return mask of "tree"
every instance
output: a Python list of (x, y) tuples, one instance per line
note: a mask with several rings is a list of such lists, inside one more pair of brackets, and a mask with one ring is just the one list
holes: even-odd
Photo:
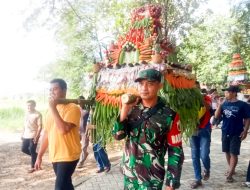
[(179, 62), (185, 62), (193, 65), (193, 69), (199, 81), (208, 84), (225, 84), (227, 75), (228, 64), (232, 61), (232, 54), (237, 52), (241, 53), (246, 63), (249, 62), (249, 32), (249, 3), (245, 3), (241, 2), (241, 3), (235, 6), (232, 13), (231, 17), (221, 17), (210, 13), (204, 19), (204, 23), (200, 24), (194, 26), (185, 37), (181, 40), (182, 42), (178, 48), (179, 52), (177, 57)]
[(36, 13), (32, 15), (32, 21), (38, 19), (42, 14), (44, 10), (47, 13), (44, 20), (40, 20), (40, 24), (49, 23), (49, 26), (54, 26), (56, 31), (56, 36), (64, 48), (64, 52), (57, 62), (51, 65), (47, 65), (49, 72), (45, 72), (46, 68), (40, 73), (45, 73), (46, 79), (59, 76), (65, 78), (69, 83), (70, 90), (74, 96), (78, 96), (83, 90), (81, 83), (84, 73), (91, 71), (91, 65), (94, 59), (103, 60), (104, 57), (102, 53), (107, 46), (110, 40), (114, 39), (121, 35), (125, 34), (130, 24), (130, 12), (135, 8), (148, 3), (157, 3), (163, 5), (163, 18), (165, 21), (163, 25), (164, 30), (164, 34), (174, 39), (186, 34), (193, 24), (196, 23), (196, 19), (191, 16), (198, 7), (199, 3), (205, 2), (201, 0), (183, 0), (179, 1), (167, 0), (136, 0), (138, 1), (130, 0), (123, 1), (111, 0), (77, 0), (73, 1), (51, 0), (43, 0), (39, 7), (35, 9)]
[(234, 5), (231, 11), (232, 13), (232, 17), (236, 19), (235, 24), (234, 22), (233, 32), (231, 44), (233, 51), (241, 54), (245, 62), (248, 67), (248, 71), (250, 68), (250, 4), (249, 0), (243, 0), (238, 4)]

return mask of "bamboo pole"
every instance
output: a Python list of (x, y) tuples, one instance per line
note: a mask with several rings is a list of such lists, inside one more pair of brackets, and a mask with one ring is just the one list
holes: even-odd
[(95, 101), (93, 100), (78, 99), (65, 99), (61, 98), (63, 99), (57, 99), (58, 104), (65, 104), (72, 103), (84, 105), (89, 105), (89, 106), (93, 105)]

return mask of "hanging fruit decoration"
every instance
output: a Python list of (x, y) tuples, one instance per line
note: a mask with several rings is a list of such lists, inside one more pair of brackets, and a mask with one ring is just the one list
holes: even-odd
[(167, 37), (162, 35), (161, 13), (162, 9), (160, 5), (146, 5), (132, 11), (131, 16), (131, 26), (129, 30), (126, 34), (119, 37), (115, 43), (113, 41), (106, 52), (106, 66), (101, 68), (94, 79), (96, 83), (94, 86), (95, 93), (90, 93), (95, 95), (96, 104), (92, 120), (97, 127), (97, 137), (101, 137), (106, 141), (111, 140), (111, 130), (115, 119), (116, 121), (121, 105), (121, 95), (130, 93), (131, 97), (138, 96), (137, 85), (134, 81), (137, 76), (139, 71), (144, 69), (153, 68), (161, 71), (164, 77), (164, 86), (159, 95), (180, 115), (182, 133), (188, 137), (196, 130), (198, 119), (198, 114), (201, 104), (201, 94), (195, 87), (195, 77), (192, 73), (192, 68), (190, 65), (174, 63), (169, 64), (165, 63), (165, 58), (170, 54), (174, 52), (174, 46)]

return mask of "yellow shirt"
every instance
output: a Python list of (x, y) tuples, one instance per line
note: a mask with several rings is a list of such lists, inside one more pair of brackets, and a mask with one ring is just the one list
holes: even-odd
[(45, 120), (45, 129), (48, 135), (48, 140), (49, 146), (48, 144), (49, 152), (49, 158), (51, 162), (58, 162), (73, 161), (79, 159), (81, 151), (81, 148), (79, 132), (80, 114), (80, 110), (78, 106), (75, 104), (69, 103), (71, 104), (62, 105), (64, 104), (57, 105), (57, 109), (60, 115), (64, 121), (74, 124), (77, 127), (73, 127), (70, 131), (65, 134), (62, 134), (56, 126), (54, 119), (50, 111), (48, 111)]
[(202, 107), (201, 107), (199, 112), (198, 113), (198, 119), (200, 119), (205, 115), (206, 111), (206, 107), (204, 106)]

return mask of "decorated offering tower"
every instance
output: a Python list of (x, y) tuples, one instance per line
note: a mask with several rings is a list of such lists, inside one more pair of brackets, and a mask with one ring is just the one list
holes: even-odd
[(91, 94), (89, 99), (96, 99), (95, 108), (92, 117), (92, 124), (96, 126), (96, 135), (97, 140), (102, 139), (106, 142), (112, 137), (111, 132), (114, 121), (118, 116), (121, 103), (121, 96), (124, 94), (138, 95), (137, 89), (137, 85), (134, 81), (139, 71), (144, 69), (153, 68), (161, 71), (164, 77), (163, 80), (164, 86), (159, 95), (165, 100), (167, 104), (180, 115), (182, 133), (187, 137), (192, 135), (197, 126), (198, 118), (198, 112), (202, 103), (202, 97), (200, 91), (196, 88), (195, 83), (196, 78), (192, 73), (192, 66), (176, 63), (166, 63), (166, 57), (174, 51), (174, 47), (166, 36), (162, 35), (161, 13), (162, 9), (157, 5), (147, 5), (136, 9), (131, 14), (131, 26), (129, 30), (125, 35), (121, 35), (116, 42), (112, 42), (108, 49), (105, 53), (106, 57), (105, 63), (99, 64), (95, 64), (95, 71), (94, 81)]
[(238, 53), (237, 53), (233, 55), (233, 59), (231, 63), (229, 65), (228, 80), (227, 78), (228, 82), (229, 82), (236, 85), (239, 84), (243, 84), (247, 82), (249, 78), (248, 79), (248, 75), (246, 67), (242, 59), (241, 60), (241, 55)]
[(233, 54), (233, 59), (231, 63), (230, 63), (228, 67), (229, 67), (228, 76), (227, 80), (230, 86), (231, 85), (236, 85), (240, 86), (241, 90), (241, 94), (242, 93), (246, 95), (250, 95), (250, 88), (249, 75), (247, 71), (246, 67), (241, 57), (240, 53), (237, 53)]

